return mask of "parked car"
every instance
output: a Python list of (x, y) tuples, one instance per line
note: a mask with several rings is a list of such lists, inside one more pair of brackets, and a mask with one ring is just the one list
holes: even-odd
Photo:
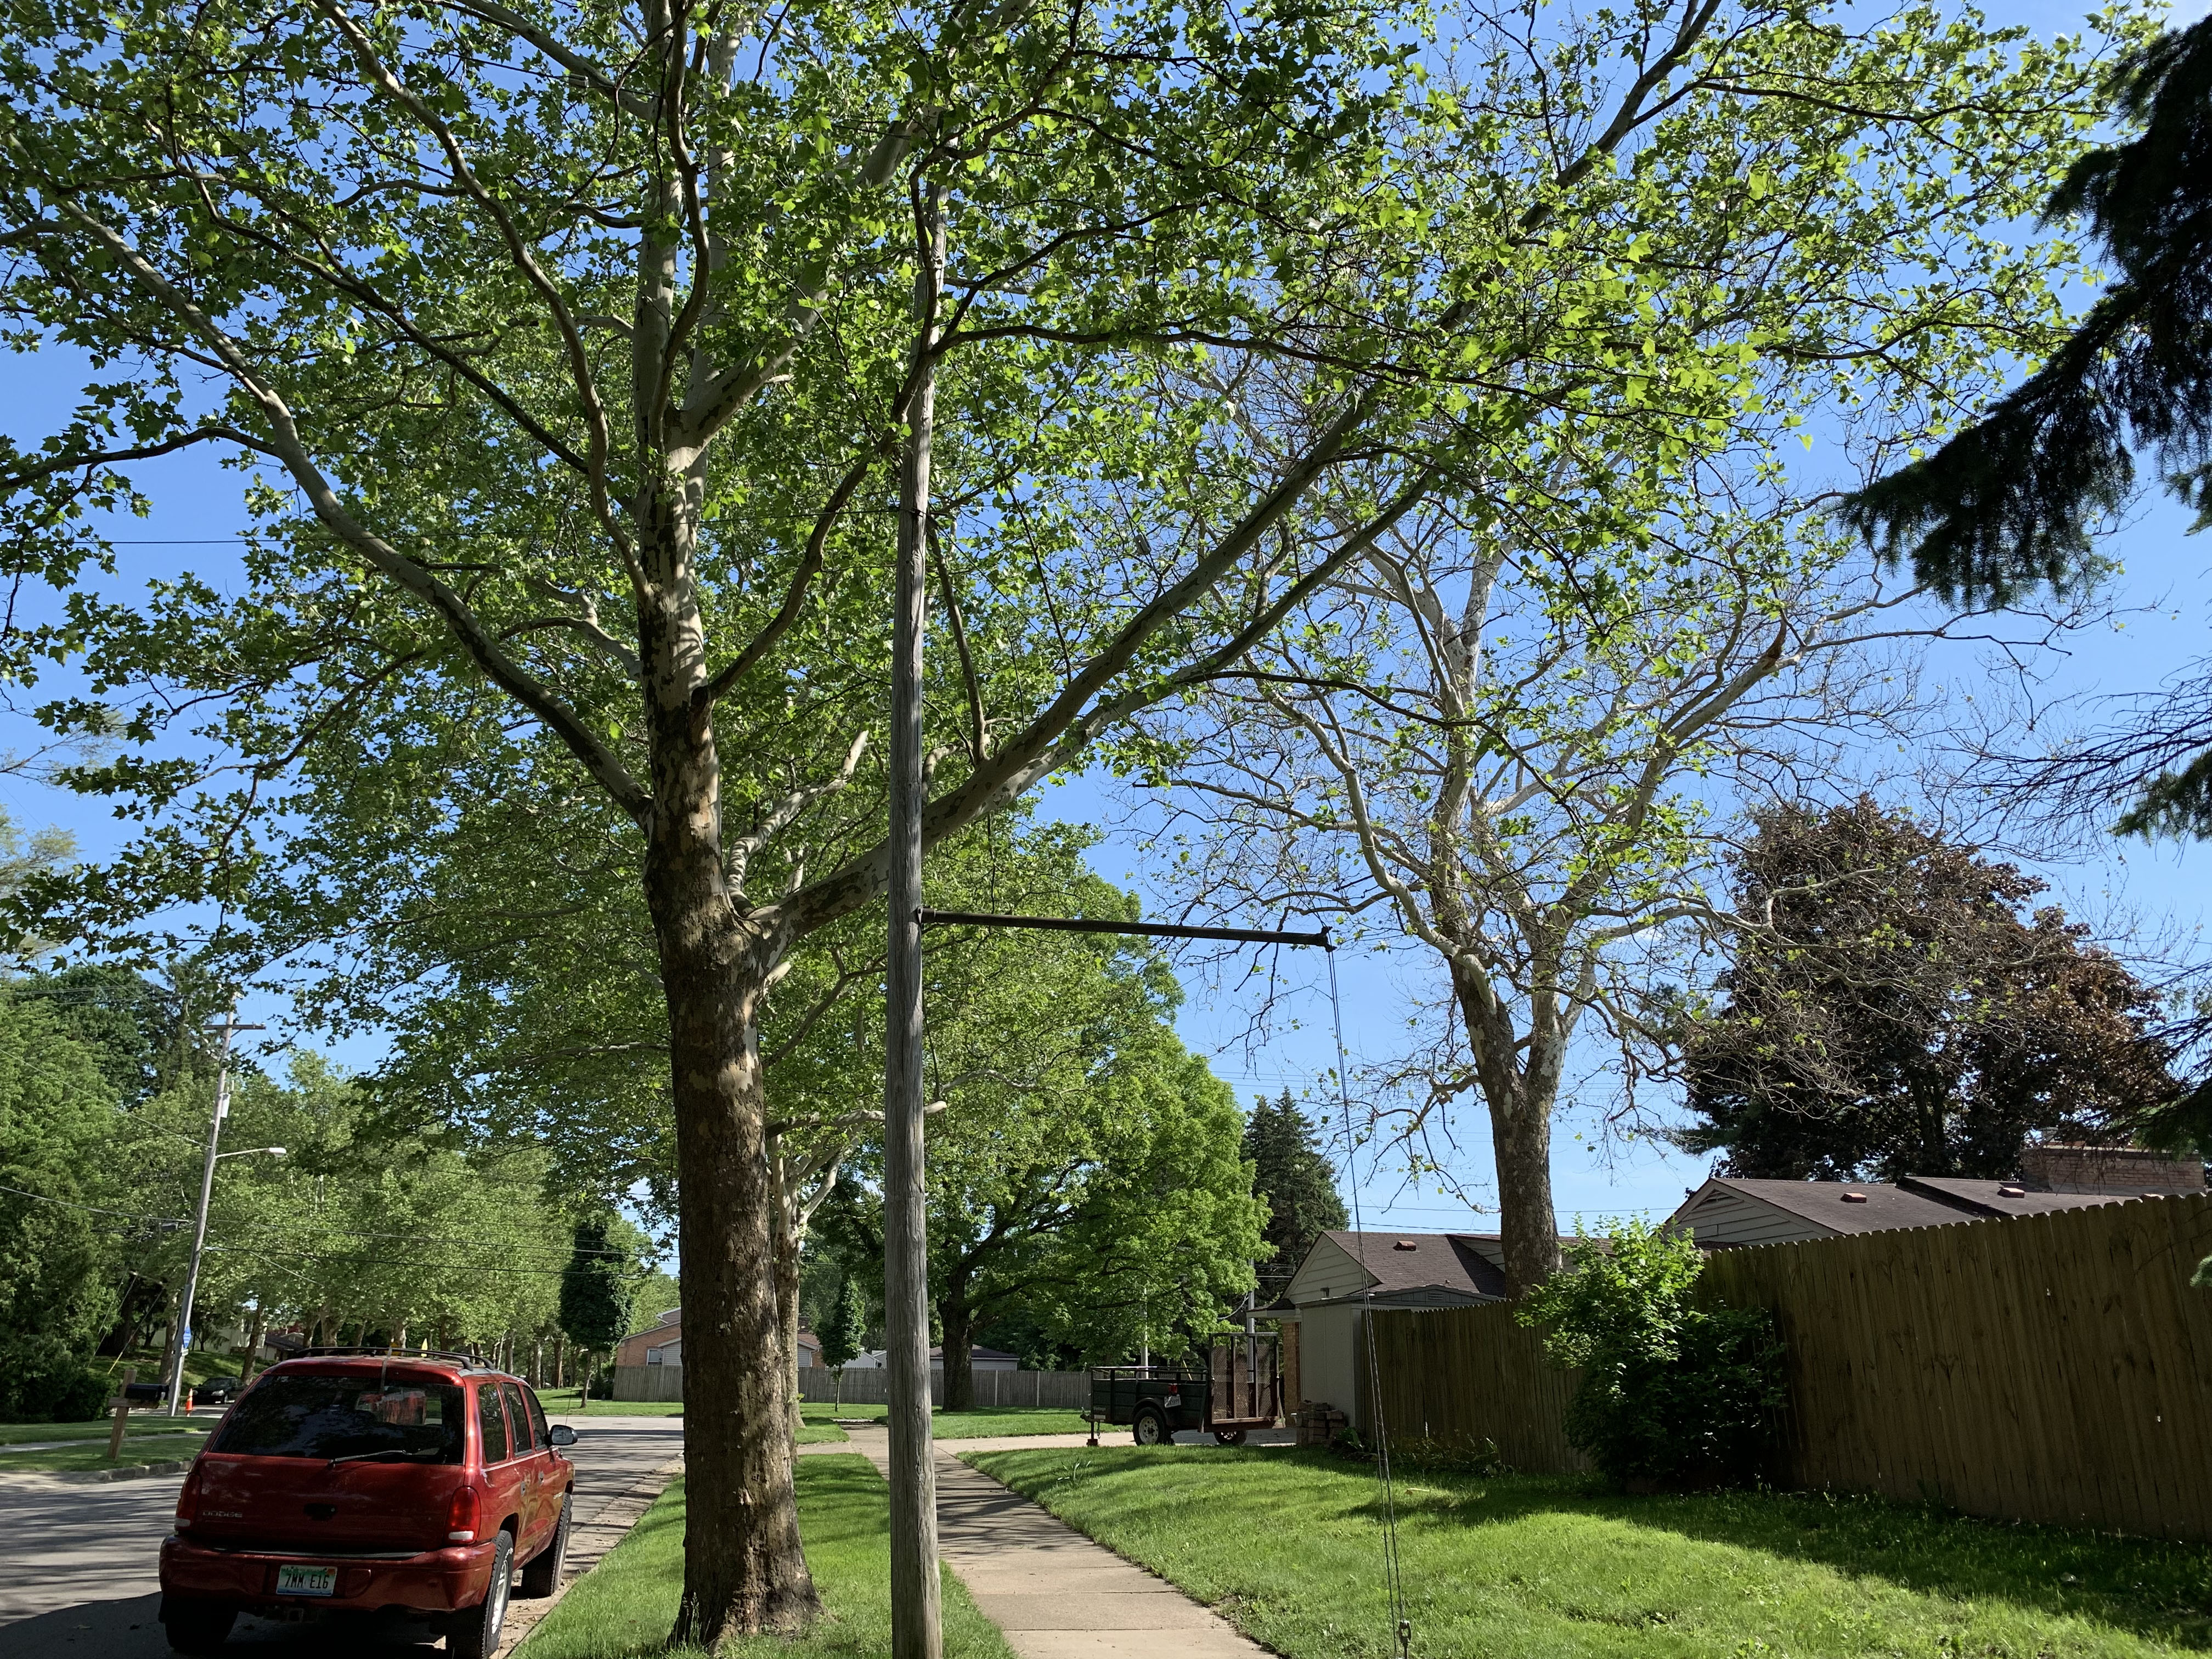
[(401, 1609), (428, 1619), (458, 1659), (488, 1659), (496, 1650), (511, 1590), (538, 1598), (557, 1589), (569, 1535), (574, 1466), (558, 1449), (576, 1443), (573, 1429), (549, 1426), (540, 1403), (523, 1380), (464, 1358), (368, 1352), (283, 1361), (254, 1379), (195, 1460), (179, 1497), (173, 1532), (161, 1547), (161, 1620), (176, 1652), (206, 1655), (222, 1647), (239, 1613)]
[(227, 1404), (237, 1399), (240, 1386), (240, 1378), (234, 1376), (212, 1377), (195, 1387), (191, 1397), (195, 1406)]

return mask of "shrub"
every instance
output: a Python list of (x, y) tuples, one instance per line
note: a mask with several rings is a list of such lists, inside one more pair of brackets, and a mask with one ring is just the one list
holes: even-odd
[(18, 1336), (0, 1342), (0, 1422), (86, 1421), (100, 1416), (111, 1393), (106, 1379), (82, 1362), (64, 1342), (52, 1336)]
[(1747, 1481), (1759, 1473), (1770, 1449), (1771, 1413), (1783, 1403), (1782, 1349), (1765, 1311), (1698, 1307), (1690, 1297), (1703, 1261), (1690, 1237), (1631, 1222), (1609, 1242), (1582, 1239), (1569, 1248), (1569, 1267), (1526, 1299), (1520, 1316), (1524, 1323), (1546, 1327), (1547, 1353), (1555, 1364), (1583, 1371), (1565, 1419), (1568, 1440), (1612, 1480), (1705, 1486)]

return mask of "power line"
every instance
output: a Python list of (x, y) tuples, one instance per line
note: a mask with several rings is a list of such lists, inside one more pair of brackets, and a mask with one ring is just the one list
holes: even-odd
[(113, 1216), (126, 1219), (178, 1224), (181, 1224), (191, 1218), (159, 1217), (138, 1212), (125, 1212), (54, 1198), (5, 1185), (0, 1185), (0, 1192), (5, 1192), (38, 1201), (87, 1212)]
[[(126, 1219), (164, 1225), (182, 1225), (191, 1218), (163, 1217), (143, 1212), (126, 1212), (60, 1199), (0, 1184), (0, 1191), (44, 1203)], [(343, 1237), (394, 1239), (421, 1244), (470, 1243), (468, 1239), (400, 1232), (366, 1231), (337, 1228), (322, 1228), (318, 1231)], [(290, 1252), (222, 1246), (226, 1253), (252, 1254), (367, 1264), (380, 1258), (359, 1253), (318, 1252)], [(426, 1267), (488, 1271), (501, 1271), (478, 1263), (422, 1263)], [(571, 1258), (576, 1255), (631, 1259), (626, 1251), (606, 1249), (570, 1252)], [(661, 1271), (656, 1264), (640, 1264), (641, 1272), (647, 1274)], [(520, 1270), (536, 1273), (565, 1272), (564, 1267)]]

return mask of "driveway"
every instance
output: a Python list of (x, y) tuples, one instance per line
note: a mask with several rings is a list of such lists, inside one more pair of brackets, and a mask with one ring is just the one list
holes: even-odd
[[(169, 1652), (158, 1618), (158, 1547), (169, 1530), (181, 1475), (82, 1486), (28, 1473), (0, 1476), (0, 1659), (69, 1653), (88, 1659), (159, 1659)], [(592, 1417), (567, 1419), (580, 1437), (568, 1454), (578, 1465), (576, 1517), (588, 1525), (603, 1506), (682, 1453), (682, 1431), (676, 1419)], [(300, 1623), (240, 1619), (230, 1643), (242, 1651), (329, 1659), (380, 1659), (443, 1651), (422, 1625), (396, 1616), (331, 1618)]]

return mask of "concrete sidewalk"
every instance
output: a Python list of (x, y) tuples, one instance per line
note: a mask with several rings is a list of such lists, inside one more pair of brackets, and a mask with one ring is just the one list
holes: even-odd
[[(1262, 1659), (1267, 1651), (1170, 1585), (1115, 1554), (956, 1458), (955, 1452), (1083, 1443), (1083, 1436), (1010, 1437), (938, 1443), (936, 1468), (940, 1557), (958, 1575), (980, 1609), (998, 1626), (1021, 1659)], [(888, 1434), (873, 1428), (848, 1430), (851, 1443), (801, 1448), (805, 1452), (859, 1451), (884, 1470), (888, 1461)]]

